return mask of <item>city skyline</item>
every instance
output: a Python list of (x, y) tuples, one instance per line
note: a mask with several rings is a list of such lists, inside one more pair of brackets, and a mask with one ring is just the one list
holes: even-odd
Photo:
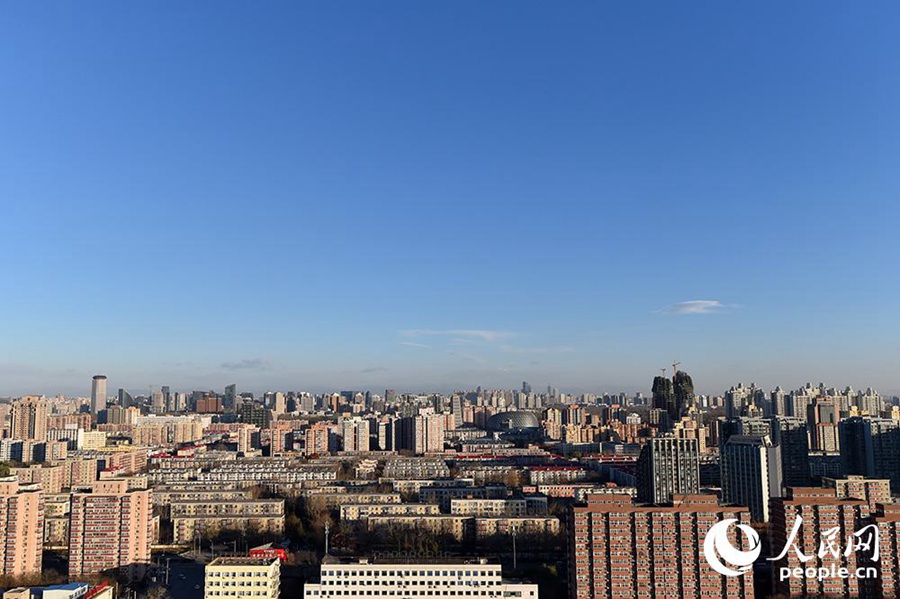
[(3, 346), (0, 350), (0, 394), (91, 393), (83, 382), (98, 371), (109, 374), (111, 388), (143, 389), (150, 384), (195, 387), (415, 388), (510, 387), (523, 380), (570, 389), (647, 391), (654, 370), (682, 360), (702, 393), (720, 393), (737, 382), (788, 388), (821, 381), (900, 394), (896, 263), (900, 262), (897, 160), (900, 150), (898, 6), (887, 2), (850, 8), (843, 4), (655, 7), (582, 3), (567, 11), (537, 3), (425, 5), (409, 2), (334, 6), (275, 3), (262, 10), (230, 1), (177, 7), (55, 4), (6, 6), (0, 24), (0, 69), (9, 90), (0, 97), (0, 166)]
[[(116, 402), (116, 392), (125, 391), (129, 396), (149, 398), (154, 394), (170, 391), (174, 393), (213, 392), (222, 397), (227, 396), (229, 387), (234, 387), (237, 394), (250, 392), (258, 399), (267, 394), (286, 392), (325, 395), (348, 391), (372, 393), (381, 396), (387, 391), (409, 395), (448, 394), (474, 391), (479, 388), (489, 391), (519, 391), (525, 383), (533, 395), (548, 395), (551, 388), (554, 393), (562, 393), (573, 399), (585, 394), (597, 396), (626, 394), (630, 397), (642, 395), (650, 407), (654, 407), (653, 385), (648, 385), (644, 388), (617, 388), (597, 386), (586, 388), (573, 387), (551, 383), (543, 384), (533, 381), (521, 381), (517, 384), (513, 381), (496, 386), (477, 384), (440, 387), (436, 386), (408, 387), (394, 384), (370, 385), (339, 384), (334, 386), (282, 385), (243, 386), (233, 378), (231, 383), (223, 384), (214, 382), (208, 385), (179, 385), (167, 380), (162, 383), (129, 386), (117, 385), (111, 386), (106, 394), (108, 400)], [(809, 386), (815, 389), (821, 386), (826, 390), (832, 389), (842, 394), (848, 387), (855, 393), (871, 390), (885, 398), (896, 397), (897, 394), (867, 385), (855, 385), (808, 380), (803, 383), (786, 386), (782, 384), (762, 385), (755, 381), (738, 381), (720, 390), (707, 391), (697, 390), (697, 396), (726, 398), (729, 389), (759, 389), (768, 396), (779, 388), (783, 394), (790, 394)], [(94, 395), (92, 390), (85, 394), (80, 390), (70, 392), (58, 390), (47, 391), (35, 390), (25, 393), (6, 393), (0, 388), (0, 398), (10, 399), (33, 396), (51, 398), (60, 396), (87, 400), (89, 407), (94, 405)], [(678, 372), (683, 375), (689, 374), (679, 368)], [(674, 378), (669, 369), (667, 378)], [(106, 375), (95, 375), (94, 379), (99, 376), (106, 380)], [(97, 413), (92, 406), (91, 413)]]

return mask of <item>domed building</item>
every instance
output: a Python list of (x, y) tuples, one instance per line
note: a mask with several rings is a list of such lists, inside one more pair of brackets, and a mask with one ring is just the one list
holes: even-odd
[(496, 414), (489, 418), (486, 424), (487, 430), (495, 432), (530, 432), (540, 428), (540, 423), (538, 418), (534, 413), (525, 411), (509, 411)]

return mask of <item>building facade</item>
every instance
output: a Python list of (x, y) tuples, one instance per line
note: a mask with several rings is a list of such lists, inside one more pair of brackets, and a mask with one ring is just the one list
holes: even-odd
[(41, 571), (44, 529), (44, 493), (39, 485), (20, 485), (17, 477), (11, 476), (0, 479), (0, 576), (16, 579), (24, 576), (39, 575)]
[(129, 491), (127, 480), (114, 479), (95, 482), (90, 493), (73, 493), (71, 499), (71, 512), (69, 532), (69, 577), (82, 577), (103, 572), (120, 571), (129, 581), (143, 578), (150, 563), (150, 553), (153, 534), (152, 499), (150, 490)]
[(393, 563), (389, 561), (347, 560), (343, 561), (327, 556), (321, 565), (321, 579), (319, 583), (307, 583), (304, 588), (304, 599), (337, 599), (368, 598), (398, 599), (408, 597), (429, 597), (433, 599), (500, 599), (505, 598), (538, 599), (538, 585), (506, 582), (502, 579), (500, 564), (489, 564), (486, 560), (438, 560), (407, 563)]
[[(752, 571), (736, 577), (723, 576), (712, 569), (703, 557), (703, 544), (706, 534), (716, 523), (726, 519), (735, 519), (742, 523), (750, 523), (750, 512), (744, 508), (718, 506), (716, 495), (697, 495), (675, 496), (671, 506), (637, 506), (628, 495), (589, 495), (587, 505), (571, 507), (569, 525), (569, 579), (570, 599), (694, 599), (700, 597), (739, 599), (755, 596)], [(736, 535), (731, 542), (734, 547), (747, 550), (747, 539)]]

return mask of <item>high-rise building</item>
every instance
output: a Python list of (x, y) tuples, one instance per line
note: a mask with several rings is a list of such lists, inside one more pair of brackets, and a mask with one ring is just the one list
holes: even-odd
[(238, 411), (238, 399), (235, 383), (225, 386), (223, 398), (223, 409), (227, 412), (233, 412)]
[(127, 408), (136, 404), (132, 396), (123, 388), (119, 388), (117, 395), (117, 404), (123, 408)]
[(445, 419), (443, 414), (428, 414), (397, 419), (394, 423), (394, 450), (407, 450), (419, 454), (436, 451), (442, 451), (444, 447)]
[(272, 409), (276, 418), (281, 415), (286, 413), (286, 397), (283, 392), (279, 391), (274, 393), (273, 401), (273, 405)]
[(131, 581), (143, 578), (150, 563), (153, 526), (151, 492), (147, 490), (129, 490), (127, 479), (110, 479), (95, 482), (90, 493), (72, 493), (69, 535), (69, 578), (78, 578), (116, 569)]
[(850, 475), (845, 478), (837, 478), (823, 477), (822, 482), (824, 488), (834, 488), (836, 499), (854, 499), (866, 501), (874, 512), (878, 503), (891, 503), (890, 481), (885, 479), (873, 479), (855, 475)]
[(719, 432), (718, 437), (718, 446), (723, 448), (731, 435), (765, 436), (772, 434), (771, 423), (769, 419), (758, 417), (745, 417), (723, 418), (718, 419)]
[(205, 570), (204, 599), (222, 599), (226, 597), (245, 597), (249, 599), (280, 599), (280, 559), (276, 557), (272, 558), (252, 557), (219, 557), (207, 564)]
[(673, 495), (697, 494), (699, 490), (699, 448), (697, 439), (666, 437), (658, 437), (650, 440), (643, 446), (637, 464), (637, 501), (644, 503), (661, 504), (670, 502)]
[[(788, 487), (783, 498), (773, 498), (771, 505), (771, 533), (775, 572), (779, 572), (783, 568), (818, 569), (845, 568), (854, 574), (860, 566), (868, 565), (856, 551), (845, 552), (843, 547), (834, 552), (819, 550), (829, 530), (838, 529), (832, 539), (843, 545), (870, 518), (870, 507), (865, 501), (836, 499), (834, 489), (814, 488), (794, 488)], [(775, 592), (787, 597), (850, 597), (873, 596), (875, 580), (853, 576), (844, 578), (837, 576), (789, 576), (785, 578), (775, 576)], [(802, 525), (795, 529), (796, 519), (802, 517)], [(881, 554), (889, 553), (886, 547)], [(799, 556), (797, 549), (805, 555)]]
[(652, 405), (654, 409), (662, 411), (666, 417), (660, 421), (660, 428), (665, 431), (670, 430), (676, 420), (672, 419), (671, 414), (678, 411), (675, 408), (675, 400), (672, 380), (664, 376), (656, 376), (653, 381), (652, 390)]
[(674, 404), (673, 409), (669, 415), (672, 422), (677, 422), (688, 413), (689, 409), (694, 406), (695, 401), (694, 386), (691, 377), (685, 372), (679, 370), (675, 372), (673, 379), (673, 392)]
[(104, 375), (95, 375), (92, 380), (92, 388), (90, 409), (92, 414), (96, 414), (101, 410), (106, 408), (107, 398), (107, 377)]
[(538, 599), (538, 588), (536, 584), (513, 583), (501, 579), (501, 565), (488, 563), (486, 559), (469, 560), (455, 559), (438, 559), (425, 561), (395, 560), (343, 559), (327, 556), (322, 560), (320, 582), (304, 584), (304, 599), (352, 599), (364, 597), (374, 599), (398, 599), (406, 597), (424, 597), (423, 592), (431, 599), (458, 599), (464, 596), (469, 597), (493, 598), (514, 597), (522, 599)]
[(782, 477), (780, 448), (774, 445), (768, 436), (732, 435), (721, 451), (720, 456), (722, 499), (725, 504), (744, 506), (748, 507), (754, 522), (767, 522), (769, 518), (769, 502), (771, 497), (780, 497), (782, 488)]
[(0, 478), (0, 578), (15, 579), (27, 576), (40, 575), (44, 535), (44, 495), (41, 485), (20, 485), (17, 476)]
[(877, 527), (881, 546), (881, 552), (880, 559), (874, 564), (877, 568), (877, 575), (875, 580), (876, 592), (875, 596), (882, 598), (900, 597), (900, 504), (887, 502), (877, 504), (874, 510), (874, 523)]
[(840, 416), (838, 407), (834, 398), (828, 397), (819, 397), (807, 407), (807, 419), (809, 428), (811, 449), (819, 451), (834, 452), (839, 451), (838, 421)]
[(48, 406), (47, 401), (41, 397), (35, 396), (25, 396), (12, 403), (10, 414), (10, 437), (14, 439), (43, 441), (47, 438)]
[(165, 394), (161, 391), (153, 391), (151, 394), (151, 406), (150, 411), (154, 414), (164, 414), (166, 411), (166, 407)]
[(809, 485), (810, 471), (809, 444), (806, 421), (800, 418), (783, 416), (772, 419), (772, 441), (780, 448), (782, 467), (783, 486), (801, 487)]
[(876, 478), (890, 479), (893, 490), (900, 490), (900, 422), (889, 419), (856, 416), (842, 420), (839, 425), (841, 452), (844, 473)]
[(788, 416), (788, 409), (785, 400), (786, 396), (784, 390), (779, 386), (778, 386), (770, 393), (770, 401), (772, 408), (773, 415), (780, 416)]
[[(735, 519), (742, 523), (749, 523), (751, 514), (743, 507), (719, 507), (715, 495), (674, 496), (672, 506), (636, 506), (628, 495), (588, 495), (587, 505), (570, 507), (569, 548), (569, 586), (571, 599), (618, 599), (623, 597), (650, 599), (693, 599), (699, 597), (738, 599), (754, 596), (752, 571), (736, 577), (724, 576), (713, 570), (704, 558), (703, 544), (706, 535), (713, 525), (725, 519)], [(750, 541), (742, 535), (734, 534), (733, 546), (747, 550)]]
[(370, 449), (370, 440), (369, 421), (358, 417), (344, 419), (341, 423), (344, 451), (353, 452), (368, 452)]
[(262, 429), (270, 428), (271, 418), (271, 411), (267, 409), (258, 403), (253, 401), (243, 401), (240, 406), (240, 416), (241, 422), (254, 425)]

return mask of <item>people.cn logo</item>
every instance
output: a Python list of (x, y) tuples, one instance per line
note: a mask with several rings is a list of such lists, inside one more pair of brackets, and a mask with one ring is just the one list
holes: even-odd
[[(760, 555), (762, 549), (759, 536), (753, 528), (745, 524), (737, 523), (737, 529), (745, 535), (749, 546), (749, 550), (743, 551), (734, 547), (728, 537), (729, 526), (739, 521), (735, 519), (725, 519), (715, 524), (706, 535), (704, 543), (704, 552), (706, 560), (715, 571), (726, 576), (741, 576), (752, 568), (752, 565)], [(728, 563), (731, 567), (724, 565)]]

